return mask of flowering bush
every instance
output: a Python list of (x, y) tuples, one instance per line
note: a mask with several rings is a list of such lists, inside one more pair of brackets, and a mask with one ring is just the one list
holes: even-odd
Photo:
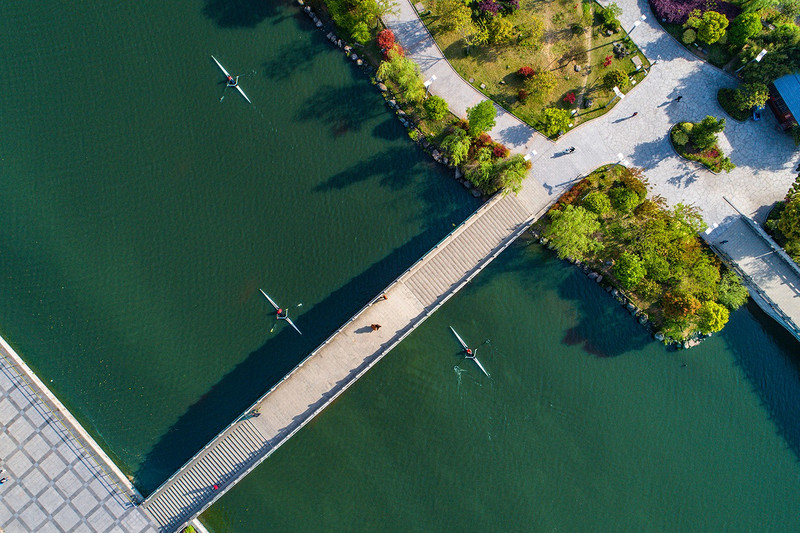
[(476, 143), (477, 144), (481, 146), (487, 146), (493, 144), (493, 140), (489, 134), (484, 132), (480, 134)]
[(563, 99), (563, 101), (568, 103), (570, 104), (574, 104), (576, 97), (575, 93), (568, 93)]
[(523, 102), (527, 99), (528, 95), (528, 92), (524, 89), (520, 89), (518, 92), (518, 99), (522, 102)]
[(533, 68), (528, 66), (522, 66), (517, 72), (519, 75), (526, 78), (532, 76), (535, 72)]
[(384, 51), (391, 49), (395, 42), (395, 37), (391, 29), (385, 29), (379, 33), (378, 33), (376, 41), (380, 49)]
[(609, 55), (605, 57), (603, 64), (604, 67), (607, 67), (611, 65), (613, 59), (611, 55)]
[(401, 57), (405, 57), (405, 52), (403, 48), (399, 43), (395, 42), (389, 49), (385, 50), (384, 55), (386, 59), (390, 59), (397, 56)]
[(482, 13), (486, 13), (493, 17), (499, 13), (501, 7), (499, 3), (494, 0), (481, 0), (478, 4), (478, 8)]
[(493, 153), (494, 157), (499, 158), (504, 158), (508, 156), (510, 152), (508, 148), (501, 144), (496, 143), (493, 148)]
[(731, 21), (742, 12), (741, 8), (733, 4), (724, 1), (706, 0), (650, 0), (651, 7), (658, 18), (668, 23), (676, 23), (681, 24), (685, 23), (692, 11), (698, 9), (703, 12), (712, 10), (723, 14)]

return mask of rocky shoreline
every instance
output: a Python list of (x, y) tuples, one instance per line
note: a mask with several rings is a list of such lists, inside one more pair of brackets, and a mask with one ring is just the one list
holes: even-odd
[(330, 23), (323, 22), (310, 6), (306, 5), (304, 0), (297, 0), (298, 3), (319, 30), (325, 32), (327, 40), (342, 51), (347, 57), (368, 74), (372, 82), (381, 92), (387, 104), (395, 114), (402, 125), (407, 129), (409, 137), (424, 151), (430, 155), (433, 160), (453, 171), (453, 176), (473, 197), (487, 200), (480, 190), (465, 178), (459, 169), (449, 161), (448, 157), (441, 152), (438, 147), (428, 140), (423, 132), (419, 130), (406, 113), (392, 96), (388, 87), (376, 77), (376, 68), (356, 53), (354, 47), (360, 45), (351, 45), (336, 35)]

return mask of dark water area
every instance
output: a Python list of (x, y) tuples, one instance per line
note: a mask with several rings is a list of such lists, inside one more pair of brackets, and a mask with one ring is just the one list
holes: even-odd
[[(190, 4), (84, 2), (76, 6), (45, 2), (35, 6), (5, 3), (0, 9), (0, 25), (7, 72), (25, 73), (25, 91), (16, 76), (3, 77), (0, 190), (7, 203), (0, 214), (0, 330), (146, 493), (154, 488), (364, 304), (478, 206), (446, 172), (417, 149), (364, 74), (325, 40), (299, 8), (268, 2), (213, 2)], [(259, 287), (289, 309), (304, 336), (277, 325)], [(227, 88), (212, 54), (235, 76), (254, 104)]]
[[(794, 412), (800, 381), (784, 367), (797, 364), (797, 343), (755, 307), (733, 312), (730, 327), (689, 351), (670, 351), (651, 340), (634, 318), (593, 282), (539, 246), (518, 244), (503, 254), (313, 422), (289, 441), (201, 517), (216, 532), (288, 531), (348, 530), (657, 531), (792, 531), (798, 529), (798, 455), (783, 424), (797, 428)], [(477, 350), (477, 356), (492, 375), (488, 380), (471, 361), (464, 360), (447, 326), (454, 326)]]
[[(0, 78), (3, 127), (0, 131), (0, 194), (0, 330), (146, 494), (370, 299), (477, 207), (477, 203), (414, 146), (364, 74), (332, 48), (295, 5), (251, 0), (209, 0), (190, 4), (80, 2), (0, 5), (0, 40), (6, 72), (17, 74)], [(333, 404), (203, 516), (214, 531), (435, 530), (796, 531), (800, 468), (800, 381), (796, 341), (753, 305), (732, 314), (729, 327), (690, 351), (667, 351), (595, 284), (536, 245), (514, 245)], [(303, 335), (276, 323), (259, 287), (288, 307)], [(477, 351), (490, 379), (463, 357), (447, 326), (454, 326)], [(226, 88), (211, 54), (237, 76), (254, 105)]]

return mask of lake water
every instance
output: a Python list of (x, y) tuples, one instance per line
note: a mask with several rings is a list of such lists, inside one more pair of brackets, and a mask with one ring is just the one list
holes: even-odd
[[(477, 207), (475, 201), (413, 145), (365, 76), (326, 42), (297, 7), (253, 0), (167, 4), (151, 1), (122, 4), (93, 0), (73, 5), (4, 3), (0, 8), (0, 32), (6, 76), (1, 80), (0, 187), (5, 203), (0, 215), (0, 331), (147, 493), (373, 296)], [(577, 530), (583, 529), (676, 530), (797, 530), (800, 391), (796, 341), (756, 310), (738, 310), (725, 331), (688, 352), (666, 352), (589, 280), (536, 246), (519, 244), (505, 254), (204, 516), (215, 531), (354, 529)], [(274, 323), (259, 286), (289, 308), (304, 336)], [(449, 324), (474, 345), (492, 377), (488, 380), (459, 355)], [(239, 79), (254, 105), (225, 88), (211, 53)]]

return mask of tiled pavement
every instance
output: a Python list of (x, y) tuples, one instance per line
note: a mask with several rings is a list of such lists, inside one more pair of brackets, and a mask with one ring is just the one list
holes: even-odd
[(0, 487), (0, 529), (6, 533), (93, 532), (147, 533), (159, 531), (143, 509), (134, 506), (126, 493), (86, 450), (85, 444), (52, 412), (56, 411), (22, 373), (15, 361), (3, 350), (0, 360), (0, 418), (3, 428), (0, 438), (0, 465), (4, 470), (0, 475), (7, 479)]

